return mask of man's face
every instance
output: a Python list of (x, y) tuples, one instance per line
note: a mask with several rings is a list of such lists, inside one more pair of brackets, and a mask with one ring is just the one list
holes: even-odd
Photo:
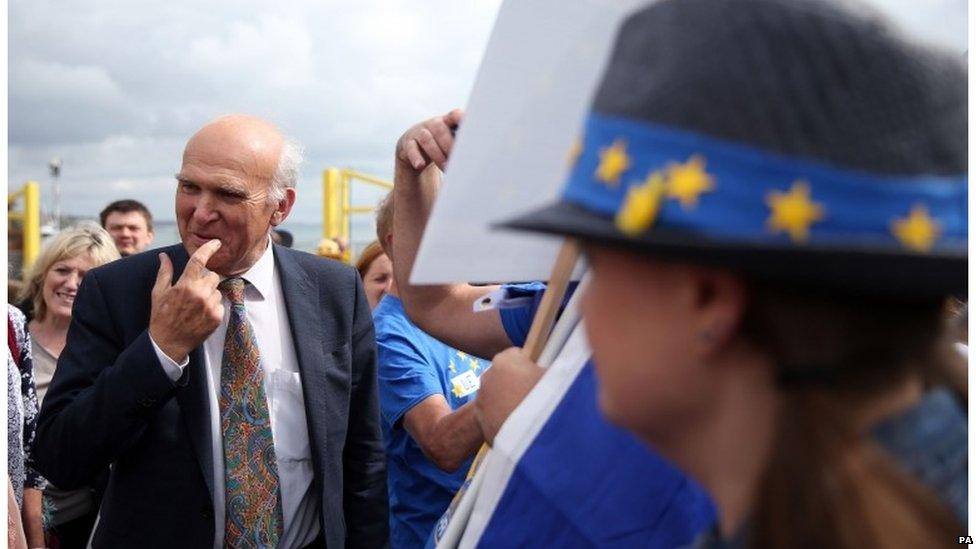
[(155, 235), (148, 228), (147, 218), (139, 211), (123, 212), (115, 211), (108, 214), (105, 223), (105, 228), (112, 237), (120, 254), (126, 256), (142, 252), (152, 241)]
[(208, 126), (191, 139), (185, 150), (176, 193), (176, 213), (179, 231), (185, 248), (191, 256), (203, 243), (215, 238), (221, 241), (221, 247), (208, 263), (208, 268), (224, 276), (240, 275), (254, 264), (266, 248), (269, 230), (283, 221), (294, 201), (296, 191), (287, 188), (286, 199), (276, 203), (269, 202), (270, 185), (281, 146), (268, 146), (259, 139), (248, 135), (246, 129)]

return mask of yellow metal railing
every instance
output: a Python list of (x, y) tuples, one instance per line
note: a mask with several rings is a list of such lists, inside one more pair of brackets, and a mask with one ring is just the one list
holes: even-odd
[(350, 246), (351, 216), (355, 214), (371, 213), (375, 208), (368, 206), (351, 206), (351, 185), (354, 180), (386, 189), (393, 189), (392, 182), (346, 168), (327, 168), (323, 173), (323, 237), (337, 241), (342, 240), (347, 244), (347, 248), (343, 251), (341, 259), (350, 264), (352, 257), (352, 251)]
[[(22, 269), (32, 264), (39, 252), (41, 239), (40, 224), (40, 184), (30, 180), (18, 191), (8, 194), (8, 235), (13, 236), (19, 233), (21, 235), (20, 250), (22, 254)], [(12, 206), (22, 199), (23, 207), (21, 211), (14, 210)], [(11, 225), (19, 222), (19, 230)]]

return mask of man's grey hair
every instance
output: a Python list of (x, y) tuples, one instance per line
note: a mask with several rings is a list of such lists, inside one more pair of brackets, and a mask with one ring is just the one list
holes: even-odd
[(271, 181), (269, 196), (269, 201), (276, 204), (285, 198), (285, 188), (295, 188), (300, 172), (300, 167), (303, 160), (304, 152), (303, 146), (290, 138), (285, 138), (283, 143), (276, 170)]

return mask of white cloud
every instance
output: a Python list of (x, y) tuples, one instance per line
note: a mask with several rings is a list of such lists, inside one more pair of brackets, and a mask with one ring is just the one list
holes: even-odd
[(186, 68), (198, 78), (205, 78), (213, 82), (216, 86), (228, 89), (245, 89), (260, 80), (261, 84), (275, 88), (300, 88), (311, 84), (315, 75), (312, 53), (312, 41), (307, 28), (299, 21), (273, 17), (258, 21), (234, 21), (219, 35), (205, 36), (192, 40), (187, 51), (180, 59)]
[(71, 66), (56, 62), (25, 58), (14, 60), (9, 69), (9, 77), (24, 84), (10, 90), (11, 97), (41, 102), (57, 102), (71, 99), (84, 101), (105, 102), (124, 101), (124, 93), (103, 67), (91, 65), (79, 65)]
[(146, 201), (162, 220), (172, 217), (172, 174), (179, 170), (180, 155), (186, 139), (207, 120), (227, 112), (248, 112), (269, 118), (307, 146), (307, 160), (300, 183), (300, 200), (294, 216), (311, 223), (320, 219), (320, 172), (329, 165), (349, 166), (390, 178), (393, 145), (400, 132), (416, 120), (464, 104), (500, 0), (405, 2), (328, 2), (301, 0), (270, 3), (255, 0), (198, 3), (144, 0), (137, 9), (116, 0), (12, 0), (9, 5), (10, 59), (9, 83), (10, 141), (8, 176), (12, 188), (31, 178), (47, 183), (47, 161), (54, 156), (62, 157), (62, 208), (72, 214), (94, 214), (107, 202), (128, 193)]
[[(292, 219), (314, 222), (321, 220), (321, 171), (328, 166), (347, 166), (388, 178), (392, 175), (392, 147), (399, 134), (412, 123), (465, 103), (501, 0), (403, 0), (348, 2), (318, 0), (230, 1), (141, 0), (137, 6), (118, 0), (10, 0), (9, 5), (9, 179), (11, 188), (30, 178), (47, 182), (47, 161), (55, 155), (64, 158), (62, 204), (68, 213), (95, 215), (106, 202), (129, 194), (147, 202), (160, 219), (172, 219), (172, 174), (178, 170), (184, 141), (206, 120), (227, 112), (248, 112), (271, 119), (307, 147), (307, 159), (299, 185), (300, 198)], [(966, 38), (966, 0), (869, 0), (907, 26), (910, 32), (963, 52)], [(356, 195), (367, 201), (379, 193), (365, 189)]]

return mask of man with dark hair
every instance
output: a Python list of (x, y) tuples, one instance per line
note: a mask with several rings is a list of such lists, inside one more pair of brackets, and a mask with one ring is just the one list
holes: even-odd
[(100, 213), (100, 224), (112, 237), (120, 254), (126, 256), (142, 252), (153, 240), (154, 236), (152, 216), (147, 207), (140, 202), (132, 199), (125, 199), (112, 202)]

